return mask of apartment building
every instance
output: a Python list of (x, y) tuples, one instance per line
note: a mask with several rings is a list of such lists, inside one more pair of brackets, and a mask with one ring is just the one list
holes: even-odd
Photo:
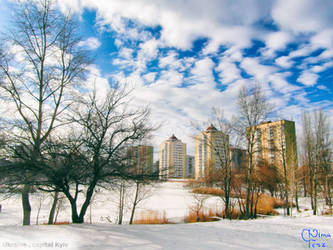
[(297, 147), (296, 142), (295, 121), (281, 120), (273, 122), (270, 121), (261, 123), (256, 127), (255, 136), (255, 162), (264, 161), (265, 163), (274, 164), (283, 174), (283, 164), (286, 164), (287, 169), (297, 166)]
[(229, 152), (229, 137), (222, 132), (217, 130), (212, 124), (207, 129), (199, 134), (200, 135), (195, 136), (195, 179), (199, 179), (204, 178), (211, 168), (217, 169), (221, 168), (222, 165), (225, 160), (225, 158)]
[(181, 141), (173, 134), (169, 139), (161, 143), (160, 148), (159, 174), (161, 179), (178, 178), (186, 178), (186, 144)]
[(130, 164), (135, 167), (134, 168), (137, 173), (150, 175), (153, 174), (153, 146), (143, 145), (139, 145), (137, 146), (130, 146), (127, 151), (128, 153), (128, 158), (130, 162)]

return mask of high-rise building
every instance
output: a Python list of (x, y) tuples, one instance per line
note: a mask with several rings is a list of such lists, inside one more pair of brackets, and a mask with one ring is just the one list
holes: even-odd
[(135, 167), (134, 168), (137, 173), (150, 175), (153, 174), (153, 146), (141, 145), (137, 145), (139, 146), (130, 146), (127, 151), (128, 153), (128, 158), (130, 162), (130, 164)]
[(295, 122), (286, 120), (279, 120), (281, 121), (272, 122), (270, 121), (261, 123), (256, 127), (255, 136), (255, 162), (263, 161), (269, 164), (274, 164), (282, 174), (283, 172), (283, 164), (286, 164), (287, 169), (297, 166), (297, 150), (296, 141)]
[(181, 141), (174, 136), (176, 135), (172, 135), (169, 139), (163, 142), (160, 146), (160, 159), (159, 164), (160, 178), (164, 179), (173, 178), (185, 178), (186, 170), (186, 144)]
[(194, 160), (194, 156), (187, 155), (186, 158), (186, 178), (193, 178), (194, 176), (194, 166), (195, 168)]
[(212, 124), (207, 129), (199, 134), (200, 135), (195, 136), (195, 178), (198, 179), (203, 178), (213, 169), (218, 169), (222, 167), (222, 162), (224, 162), (227, 155), (229, 151), (229, 137), (222, 132), (217, 130)]

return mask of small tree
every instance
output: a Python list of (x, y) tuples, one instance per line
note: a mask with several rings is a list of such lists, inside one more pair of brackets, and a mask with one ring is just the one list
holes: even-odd
[(196, 214), (197, 218), (196, 220), (199, 222), (200, 220), (200, 212), (201, 214), (204, 207), (204, 204), (207, 198), (208, 197), (198, 194), (194, 193), (193, 196), (194, 200), (192, 206), (191, 205), (190, 210), (194, 212)]

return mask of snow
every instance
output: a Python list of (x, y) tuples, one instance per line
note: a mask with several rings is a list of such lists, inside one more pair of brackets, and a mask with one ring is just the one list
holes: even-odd
[[(310, 211), (300, 213), (295, 217), (276, 216), (244, 221), (234, 220), (223, 220), (216, 222), (206, 222), (187, 224), (147, 225), (116, 225), (100, 219), (107, 216), (116, 216), (115, 207), (116, 194), (104, 191), (97, 195), (93, 205), (92, 214), (93, 224), (70, 225), (43, 225), (21, 226), (21, 202), (18, 194), (8, 200), (0, 201), (4, 209), (0, 214), (0, 249), (16, 249), (20, 250), (29, 249), (85, 249), (89, 250), (118, 249), (308, 249), (308, 243), (302, 240), (301, 233), (304, 228), (318, 229), (322, 233), (333, 235), (333, 217), (327, 216), (312, 216)], [(163, 183), (154, 188), (152, 196), (141, 205), (139, 210), (143, 211), (147, 209), (166, 211), (168, 218), (182, 217), (193, 203), (193, 197), (181, 183)], [(46, 222), (51, 200), (44, 197), (43, 204), (40, 214), (40, 223)], [(70, 211), (67, 203), (60, 213), (58, 221), (70, 221)], [(35, 193), (32, 197), (33, 211), (32, 222), (35, 222), (37, 209), (39, 204), (40, 197)], [(206, 205), (211, 206), (221, 201), (213, 197), (207, 200)], [(333, 249), (333, 238), (319, 240), (325, 241), (328, 247), (325, 249)], [(302, 199), (301, 204), (303, 208), (309, 204), (307, 199)], [(88, 223), (89, 211), (86, 219)]]

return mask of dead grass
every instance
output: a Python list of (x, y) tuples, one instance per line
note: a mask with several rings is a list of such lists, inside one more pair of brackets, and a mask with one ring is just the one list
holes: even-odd
[(215, 188), (207, 187), (197, 187), (199, 188), (194, 188), (192, 191), (192, 193), (202, 194), (215, 195), (219, 196), (223, 196), (224, 194), (223, 190)]
[(332, 210), (328, 208), (327, 208), (322, 211), (322, 215), (332, 215)]
[(199, 212), (198, 216), (197, 214), (195, 211), (189, 211), (189, 213), (184, 217), (184, 221), (185, 223), (189, 223), (198, 222), (198, 218), (199, 216), (199, 222), (206, 222), (217, 221), (219, 216), (220, 215), (211, 210), (208, 210), (210, 211), (206, 213), (204, 212)]
[[(58, 221), (60, 222), (56, 222), (50, 225), (60, 225), (72, 224), (70, 222), (66, 221)], [(44, 223), (43, 225), (49, 225), (48, 223)]]
[(275, 210), (274, 209), (276, 206), (280, 204), (280, 200), (265, 194), (261, 194), (263, 195), (260, 195), (257, 206), (257, 214), (268, 215), (275, 215), (279, 213)]
[(161, 212), (153, 210), (148, 210), (143, 212), (142, 212), (137, 216), (133, 222), (133, 224), (173, 224), (167, 220), (165, 211)]
[(185, 223), (189, 223), (198, 222), (198, 216), (200, 220), (200, 222), (204, 222), (219, 221), (222, 216), (222, 210), (216, 207), (207, 207), (201, 210), (197, 216), (197, 211), (196, 211), (192, 209), (189, 210), (187, 215), (184, 217), (184, 221)]
[[(203, 194), (209, 195), (224, 196), (224, 191), (218, 188), (206, 187), (198, 187), (193, 189), (192, 188), (192, 193)], [(235, 198), (241, 196), (241, 198), (245, 198), (246, 196), (247, 195), (243, 193), (241, 194), (236, 193), (232, 193), (231, 192), (230, 197)]]

